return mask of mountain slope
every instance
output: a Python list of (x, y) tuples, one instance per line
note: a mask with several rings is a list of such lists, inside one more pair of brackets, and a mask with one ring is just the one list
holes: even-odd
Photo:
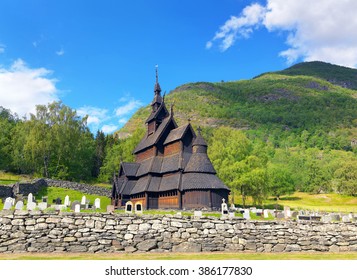
[[(325, 80), (309, 76), (293, 76), (269, 73), (254, 79), (223, 83), (194, 83), (182, 85), (168, 94), (165, 100), (168, 105), (175, 103), (175, 116), (180, 124), (185, 123), (189, 117), (193, 124), (208, 127), (214, 127), (223, 125), (241, 129), (249, 129), (274, 128), (298, 131), (320, 129), (330, 131), (338, 128), (353, 127), (357, 119), (357, 91), (341, 87)], [(138, 110), (121, 131), (122, 132), (133, 133), (137, 127), (143, 127), (146, 118), (150, 112), (149, 106)]]
[(312, 62), (306, 62), (300, 63), (281, 71), (273, 72), (273, 73), (292, 76), (302, 75), (315, 77), (323, 79), (328, 81), (334, 84), (339, 85), (343, 87), (357, 90), (357, 69), (340, 66), (318, 61), (314, 61)]

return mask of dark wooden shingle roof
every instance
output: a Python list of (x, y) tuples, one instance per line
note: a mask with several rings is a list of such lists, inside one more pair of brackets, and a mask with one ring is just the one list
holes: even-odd
[(133, 153), (136, 154), (141, 151), (150, 147), (157, 143), (165, 129), (167, 127), (170, 125), (170, 122), (176, 129), (177, 125), (176, 123), (171, 116), (170, 116), (166, 118), (165, 118), (154, 133), (149, 135), (146, 135), (142, 140), (137, 146), (134, 150)]
[(184, 125), (172, 130), (171, 131), (167, 137), (164, 143), (164, 145), (166, 145), (170, 143), (175, 141), (180, 140), (182, 139), (187, 129), (191, 128), (192, 129), (190, 124), (185, 124), (187, 125)]
[(182, 191), (186, 190), (201, 189), (222, 189), (229, 190), (229, 188), (223, 184), (223, 183), (217, 176), (213, 174), (197, 173), (184, 173), (182, 176), (182, 182), (181, 189)]
[(192, 154), (189, 161), (186, 166), (184, 170), (184, 172), (192, 172), (205, 173), (216, 174), (216, 172), (213, 166), (206, 153), (196, 153)]
[(138, 170), (140, 166), (140, 164), (138, 163), (133, 163), (123, 162), (122, 161), (121, 166), (123, 169), (125, 175), (131, 177), (136, 176)]

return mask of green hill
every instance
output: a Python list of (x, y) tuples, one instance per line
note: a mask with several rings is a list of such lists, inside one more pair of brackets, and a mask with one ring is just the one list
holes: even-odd
[[(295, 76), (269, 73), (254, 79), (230, 82), (212, 83), (203, 82), (187, 84), (180, 86), (168, 94), (165, 100), (168, 105), (174, 103), (176, 119), (181, 123), (185, 123), (189, 117), (193, 124), (208, 127), (215, 127), (223, 125), (241, 129), (263, 129), (270, 128), (299, 132), (306, 130), (322, 130), (329, 131), (341, 128), (354, 128), (357, 120), (357, 91), (341, 87), (325, 80), (309, 76)], [(138, 110), (120, 132), (133, 133), (137, 127), (144, 127), (144, 122), (150, 111), (149, 105)]]
[(357, 69), (349, 68), (318, 61), (314, 61), (312, 62), (305, 62), (297, 64), (284, 70), (275, 72), (275, 73), (284, 75), (295, 76), (300, 75), (311, 76), (323, 79), (328, 81), (334, 84), (339, 85), (343, 87), (357, 90)]

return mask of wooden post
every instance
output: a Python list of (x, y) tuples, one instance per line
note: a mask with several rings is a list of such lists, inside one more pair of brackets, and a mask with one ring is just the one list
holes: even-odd
[(148, 210), (149, 205), (148, 198), (149, 200), (148, 195), (148, 194), (149, 193), (145, 192), (145, 210)]
[(177, 191), (178, 199), (178, 205), (179, 209), (182, 209), (182, 194), (180, 190)]

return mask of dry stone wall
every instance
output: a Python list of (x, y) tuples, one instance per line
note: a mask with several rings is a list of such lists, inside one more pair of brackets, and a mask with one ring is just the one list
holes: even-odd
[(43, 187), (52, 186), (70, 189), (79, 191), (87, 194), (91, 194), (110, 197), (111, 195), (111, 190), (107, 189), (107, 188), (74, 182), (41, 178), (42, 179), (37, 179), (30, 182), (25, 182), (17, 183), (11, 186), (6, 186), (0, 185), (0, 197), (5, 198), (14, 196), (20, 194), (25, 196), (31, 193), (35, 194)]
[(0, 252), (4, 253), (21, 252), (112, 252), (120, 251), (131, 252), (185, 252), (230, 251), (273, 252), (308, 251), (357, 251), (357, 223), (331, 223), (284, 221), (247, 221), (234, 218), (225, 220), (207, 217), (200, 218), (172, 216), (142, 216), (123, 214), (95, 213), (46, 213), (39, 211), (17, 211), (0, 211)]

